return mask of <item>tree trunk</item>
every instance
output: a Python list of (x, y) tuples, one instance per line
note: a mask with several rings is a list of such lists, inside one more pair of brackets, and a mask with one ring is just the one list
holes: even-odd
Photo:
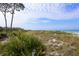
[(12, 30), (13, 21), (14, 15), (15, 5), (14, 3), (14, 7), (11, 14), (12, 14), (11, 23), (11, 32)]
[(14, 13), (12, 14), (11, 23), (11, 30), (12, 32), (12, 27), (13, 23)]
[(5, 28), (7, 34), (7, 22), (6, 15), (6, 11), (4, 15), (5, 23)]

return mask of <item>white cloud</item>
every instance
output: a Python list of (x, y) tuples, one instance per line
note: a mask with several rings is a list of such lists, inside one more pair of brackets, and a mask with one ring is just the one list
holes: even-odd
[(27, 17), (35, 18), (38, 17), (36, 18), (43, 17), (54, 19), (58, 19), (56, 20), (63, 19), (68, 19), (79, 18), (79, 8), (76, 10), (72, 12), (65, 12), (63, 8), (68, 4), (54, 4), (56, 3), (52, 4), (48, 3), (49, 4), (44, 3), (44, 4), (37, 3), (33, 3), (31, 4), (26, 4), (26, 6), (27, 10), (26, 8), (27, 12), (26, 13), (28, 14)]

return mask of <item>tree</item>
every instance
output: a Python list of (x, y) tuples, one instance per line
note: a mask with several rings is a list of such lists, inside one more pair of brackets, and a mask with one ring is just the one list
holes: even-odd
[(8, 3), (0, 3), (0, 10), (4, 16), (5, 22), (5, 27), (7, 33), (7, 22), (6, 13), (9, 12), (10, 12), (11, 5)]
[(16, 11), (24, 10), (25, 6), (21, 3), (11, 3), (10, 6), (11, 4), (11, 9), (10, 13), (12, 14), (11, 23), (11, 31), (12, 29), (13, 20), (15, 12)]
[(13, 20), (15, 12), (16, 11), (24, 10), (25, 6), (21, 3), (0, 3), (0, 11), (3, 13), (5, 21), (6, 32), (7, 30), (7, 20), (6, 15), (9, 11), (10, 12), (12, 16), (11, 19), (11, 25), (10, 23), (11, 27), (11, 31), (12, 29)]

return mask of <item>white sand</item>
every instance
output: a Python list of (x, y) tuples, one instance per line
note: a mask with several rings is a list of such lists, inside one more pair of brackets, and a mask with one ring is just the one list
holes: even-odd
[(79, 32), (71, 32), (72, 34), (77, 35), (79, 36)]

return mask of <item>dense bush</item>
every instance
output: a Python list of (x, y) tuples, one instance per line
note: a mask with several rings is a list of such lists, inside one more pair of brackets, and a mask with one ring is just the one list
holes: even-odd
[[(1, 55), (10, 56), (10, 55), (13, 56), (23, 56), (27, 55), (25, 56), (37, 55), (35, 56), (41, 55), (45, 55), (45, 46), (35, 37), (31, 35), (29, 35), (19, 32), (16, 36), (10, 37), (10, 40), (8, 42), (4, 44), (0, 47), (1, 49), (0, 48), (1, 54), (0, 52)], [(16, 34), (16, 33), (15, 32), (15, 34)]]

